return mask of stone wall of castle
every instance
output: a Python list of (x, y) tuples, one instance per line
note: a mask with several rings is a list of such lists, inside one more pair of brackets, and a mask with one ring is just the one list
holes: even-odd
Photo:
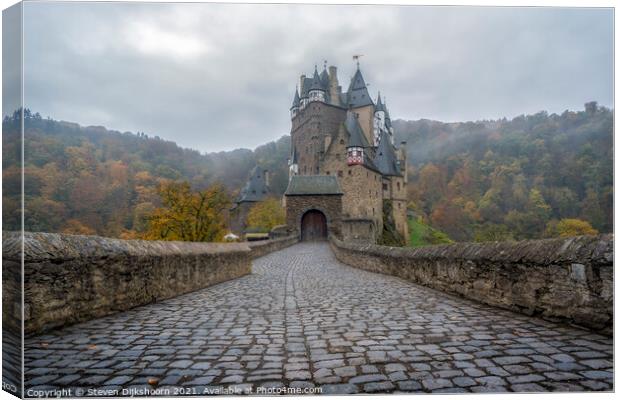
[(367, 105), (369, 106), (360, 107), (352, 110), (358, 115), (358, 120), (360, 125), (365, 135), (368, 142), (371, 146), (374, 142), (374, 105)]
[(406, 185), (403, 177), (392, 176), (394, 177), (390, 177), (391, 195), (390, 200), (391, 198), (393, 206), (392, 209), (392, 215), (394, 219), (397, 231), (401, 233), (406, 240), (408, 240), (407, 206)]
[(326, 147), (329, 142), (325, 138), (331, 138), (331, 132), (337, 132), (340, 126), (345, 119), (346, 115), (346, 111), (340, 108), (318, 102), (312, 102), (304, 110), (300, 110), (298, 115), (292, 122), (291, 139), (293, 144), (297, 150), (299, 171), (299, 175), (317, 175)]
[(396, 276), (409, 281), (491, 305), (531, 315), (562, 320), (609, 334), (613, 332), (613, 235), (604, 235), (515, 242), (469, 243), (414, 248), (397, 248), (340, 241), (336, 238), (331, 239), (332, 248), (338, 260), (356, 268)]
[[(343, 218), (364, 219), (369, 219), (373, 221), (376, 233), (382, 231), (382, 197), (381, 174), (360, 165), (349, 166), (346, 159), (347, 153), (344, 129), (342, 126), (339, 131), (325, 156), (320, 173), (326, 175), (336, 175), (344, 193), (342, 201)], [(368, 227), (360, 228), (360, 223), (351, 224), (352, 233), (362, 235), (367, 236)]]

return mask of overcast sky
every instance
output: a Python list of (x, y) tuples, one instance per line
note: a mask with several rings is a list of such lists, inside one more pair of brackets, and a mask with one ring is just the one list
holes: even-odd
[(315, 63), (321, 68), (323, 60), (338, 66), (340, 82), (345, 89), (355, 68), (351, 55), (362, 54), (361, 67), (373, 98), (379, 89), (386, 98), (392, 118), (460, 121), (508, 117), (545, 110), (559, 113), (566, 109), (582, 109), (585, 102), (592, 100), (613, 108), (613, 12), (609, 9), (427, 7), (194, 4), (78, 3), (25, 3), (25, 63), (25, 105), (43, 115), (87, 125), (101, 125), (121, 131), (143, 131), (207, 153), (241, 147), (252, 148), (290, 132), (289, 110), (299, 73), (312, 73)]

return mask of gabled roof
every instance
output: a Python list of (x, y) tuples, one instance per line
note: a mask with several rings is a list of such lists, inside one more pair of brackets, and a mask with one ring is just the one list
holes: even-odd
[(353, 112), (349, 111), (346, 118), (345, 123), (345, 127), (349, 135), (347, 147), (359, 147), (366, 148), (370, 146), (356, 116)]
[(351, 81), (348, 91), (348, 100), (347, 105), (354, 108), (363, 106), (372, 105), (373, 103), (368, 92), (366, 84), (360, 70), (359, 71), (359, 67)]
[(307, 195), (342, 195), (343, 193), (336, 177), (329, 175), (298, 175), (292, 176), (285, 194), (286, 196)]
[(401, 176), (400, 169), (398, 165), (394, 148), (387, 134), (384, 130), (380, 137), (379, 145), (376, 152), (374, 163), (383, 176)]
[(256, 202), (264, 200), (268, 196), (269, 190), (265, 180), (264, 171), (259, 168), (259, 166), (255, 166), (252, 171), (245, 186), (241, 191), (235, 203), (250, 202)]
[(293, 102), (291, 108), (292, 109), (298, 107), (299, 107), (300, 103), (299, 93), (298, 92), (297, 87), (296, 89)]

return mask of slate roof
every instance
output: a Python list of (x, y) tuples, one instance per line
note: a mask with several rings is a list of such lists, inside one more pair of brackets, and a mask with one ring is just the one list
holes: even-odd
[(342, 195), (343, 193), (336, 176), (324, 175), (295, 175), (297, 176), (292, 176), (285, 194), (286, 196), (305, 195)]
[(382, 111), (386, 112), (387, 114), (387, 111), (383, 104), (381, 100), (380, 93), (378, 95), (377, 102), (375, 108), (375, 112)]
[(374, 163), (383, 176), (401, 176), (394, 148), (387, 134), (384, 130), (381, 135), (379, 145), (376, 152)]
[(299, 107), (300, 103), (299, 93), (298, 92), (297, 87), (296, 89), (293, 102), (291, 108), (292, 109), (298, 107)]
[(303, 81), (302, 87), (300, 91), (300, 97), (303, 98), (307, 98), (308, 96), (308, 92), (311, 86), (312, 86), (313, 78), (311, 78), (305, 77)]
[(324, 68), (320, 75), (321, 82), (324, 88), (327, 89), (329, 85), (329, 77), (326, 69)]
[(362, 129), (357, 118), (353, 112), (347, 112), (347, 116), (345, 122), (345, 127), (349, 135), (347, 147), (359, 147), (366, 148), (370, 147), (370, 146)]
[(318, 73), (316, 66), (315, 67), (314, 74), (312, 80), (311, 86), (310, 86), (309, 90), (325, 90), (321, 82), (321, 79)]
[(241, 191), (235, 203), (250, 202), (258, 202), (264, 200), (268, 196), (269, 188), (266, 184), (264, 173), (265, 172), (258, 167), (260, 166), (255, 166), (252, 171), (245, 186)]
[(351, 81), (348, 91), (348, 99), (347, 104), (352, 107), (360, 107), (373, 104), (372, 100), (368, 92), (367, 87), (360, 70), (358, 68), (355, 74)]

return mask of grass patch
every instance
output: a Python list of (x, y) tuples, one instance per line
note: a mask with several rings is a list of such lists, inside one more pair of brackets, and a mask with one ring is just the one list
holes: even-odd
[(424, 223), (418, 218), (409, 218), (408, 221), (410, 239), (409, 244), (410, 247), (416, 247), (440, 244), (453, 243), (453, 241), (443, 232), (435, 229)]

